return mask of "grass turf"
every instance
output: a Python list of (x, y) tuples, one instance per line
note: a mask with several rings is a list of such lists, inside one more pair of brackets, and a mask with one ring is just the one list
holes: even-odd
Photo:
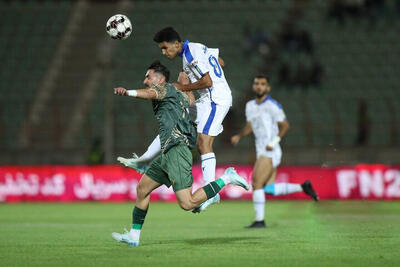
[(140, 247), (129, 247), (125, 244), (119, 244), (111, 239), (111, 231), (121, 231), (125, 226), (129, 229), (133, 204), (129, 203), (117, 204), (84, 203), (72, 204), (0, 204), (0, 266), (247, 266), (396, 266), (400, 266), (400, 202), (322, 202), (317, 204), (310, 202), (267, 202), (267, 229), (242, 229), (253, 219), (253, 211), (251, 202), (226, 202), (212, 207), (203, 214), (193, 214), (183, 211), (174, 203), (152, 203), (142, 233)]

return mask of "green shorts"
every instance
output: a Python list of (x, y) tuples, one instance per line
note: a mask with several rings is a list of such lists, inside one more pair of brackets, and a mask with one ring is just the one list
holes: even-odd
[(151, 162), (149, 167), (145, 174), (153, 180), (168, 187), (172, 185), (174, 192), (191, 187), (193, 183), (192, 168), (192, 156), (191, 152), (188, 147), (184, 144), (180, 144), (169, 149), (165, 154), (161, 154)]

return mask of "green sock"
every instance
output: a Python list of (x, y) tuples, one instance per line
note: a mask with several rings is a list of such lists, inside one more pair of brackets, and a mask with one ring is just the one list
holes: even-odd
[(220, 178), (215, 181), (218, 185), (219, 185), (221, 189), (226, 185), (223, 179)]
[(203, 189), (205, 192), (207, 196), (207, 199), (209, 199), (213, 197), (225, 186), (225, 182), (220, 178), (208, 184), (203, 187)]
[(141, 229), (145, 219), (147, 212), (147, 210), (143, 210), (135, 206), (133, 210), (132, 217), (132, 229), (140, 230)]

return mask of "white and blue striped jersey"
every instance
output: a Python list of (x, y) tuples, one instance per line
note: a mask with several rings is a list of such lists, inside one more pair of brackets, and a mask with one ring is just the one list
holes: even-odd
[(219, 49), (213, 48), (208, 48), (204, 45), (199, 43), (193, 43), (186, 40), (183, 44), (181, 52), (179, 54), (183, 60), (183, 71), (188, 75), (191, 82), (193, 83), (199, 80), (204, 74), (208, 72), (213, 83), (212, 87), (199, 90), (196, 91), (201, 95), (195, 102), (211, 101), (219, 105), (230, 106), (232, 105), (232, 98), (231, 91), (225, 77), (224, 72), (218, 61), (219, 53)]
[(252, 129), (255, 136), (256, 147), (257, 146), (265, 147), (273, 138), (279, 134), (278, 122), (286, 121), (286, 117), (281, 105), (275, 100), (272, 97), (268, 96), (259, 104), (254, 100), (248, 101), (246, 105), (246, 120), (251, 123)]

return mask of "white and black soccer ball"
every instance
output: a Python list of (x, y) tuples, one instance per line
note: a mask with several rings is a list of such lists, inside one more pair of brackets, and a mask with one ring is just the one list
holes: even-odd
[(132, 31), (132, 25), (130, 21), (127, 16), (119, 14), (118, 14), (109, 18), (109, 19), (106, 24), (106, 32), (112, 37), (110, 38), (122, 40), (127, 38), (131, 35)]

